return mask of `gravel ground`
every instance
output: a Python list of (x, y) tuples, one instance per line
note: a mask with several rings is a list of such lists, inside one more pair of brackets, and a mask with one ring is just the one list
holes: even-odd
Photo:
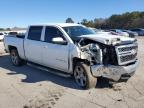
[(0, 42), (0, 98), (0, 108), (144, 108), (144, 73), (143, 75), (144, 67), (144, 38), (142, 37), (138, 38), (139, 48), (138, 59), (139, 57), (139, 66), (134, 76), (129, 79), (128, 82), (124, 83), (118, 83), (113, 85), (113, 87), (112, 87), (104, 81), (106, 80), (100, 80), (96, 88), (88, 90), (82, 90), (78, 88), (73, 79), (74, 78), (66, 78), (62, 77), (43, 71), (34, 68), (29, 66), (15, 67), (11, 64), (9, 57), (9, 55), (4, 53), (4, 47), (2, 42)]

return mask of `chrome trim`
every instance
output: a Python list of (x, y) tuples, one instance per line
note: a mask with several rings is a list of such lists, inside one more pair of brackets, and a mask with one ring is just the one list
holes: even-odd
[[(124, 56), (131, 55), (129, 56), (134, 55), (136, 54), (136, 56), (138, 51), (137, 47), (138, 47), (137, 43), (135, 43), (133, 44), (126, 45), (116, 46), (115, 48), (117, 56), (118, 64), (120, 65), (124, 65), (130, 63), (135, 62), (137, 58), (135, 57), (134, 59), (123, 62), (121, 62), (121, 57)], [(135, 49), (131, 49), (127, 51), (119, 51), (120, 48), (129, 48), (130, 47), (135, 47)]]

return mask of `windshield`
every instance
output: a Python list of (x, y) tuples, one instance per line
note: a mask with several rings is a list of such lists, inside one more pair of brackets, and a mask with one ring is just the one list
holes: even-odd
[(63, 28), (67, 34), (71, 37), (78, 37), (84, 35), (96, 34), (95, 33), (94, 31), (82, 26), (70, 26), (68, 27), (63, 27)]

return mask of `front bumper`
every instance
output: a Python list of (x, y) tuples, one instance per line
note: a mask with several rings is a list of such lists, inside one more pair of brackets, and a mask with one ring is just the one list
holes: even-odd
[(127, 76), (132, 76), (136, 70), (136, 69), (138, 66), (138, 60), (136, 60), (135, 63), (131, 64), (127, 66), (120, 66), (106, 65), (108, 66), (100, 65), (95, 65), (91, 66), (91, 71), (93, 76), (96, 77), (103, 77), (114, 80), (114, 81), (118, 81), (124, 77), (122, 76), (129, 75)]

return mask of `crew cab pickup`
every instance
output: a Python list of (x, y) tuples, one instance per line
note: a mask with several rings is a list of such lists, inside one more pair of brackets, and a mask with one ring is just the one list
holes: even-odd
[(25, 35), (21, 36), (17, 35), (9, 35), (4, 38), (4, 43), (6, 51), (10, 53), (12, 63), (16, 66), (19, 66), (24, 64), (27, 62), (33, 63), (62, 72), (69, 74), (74, 76), (76, 83), (81, 87), (85, 89), (95, 87), (98, 77), (103, 77), (107, 78), (116, 82), (120, 81), (122, 79), (129, 79), (133, 75), (136, 70), (138, 64), (137, 55), (138, 47), (137, 40), (133, 38), (126, 37), (108, 34), (98, 34), (89, 29), (83, 25), (75, 24), (63, 23), (65, 24), (53, 24), (37, 25), (33, 25), (29, 26), (27, 31)]

